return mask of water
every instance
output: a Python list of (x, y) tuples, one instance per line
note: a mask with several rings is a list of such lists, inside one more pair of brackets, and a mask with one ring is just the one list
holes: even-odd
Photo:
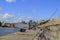
[(0, 28), (0, 36), (3, 36), (9, 34), (18, 32), (20, 29), (18, 28)]

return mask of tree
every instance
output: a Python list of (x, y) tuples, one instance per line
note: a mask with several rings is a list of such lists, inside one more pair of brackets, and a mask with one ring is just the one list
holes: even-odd
[(0, 21), (0, 26), (2, 26), (2, 23)]
[(28, 24), (24, 21), (20, 22), (26, 24)]

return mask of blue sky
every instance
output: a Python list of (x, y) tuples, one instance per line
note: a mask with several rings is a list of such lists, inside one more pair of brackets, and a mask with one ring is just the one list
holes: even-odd
[(14, 22), (18, 21), (16, 22), (23, 20), (27, 20), (25, 21), (32, 19), (33, 20), (37, 20), (41, 18), (43, 19), (47, 19), (54, 13), (57, 8), (59, 10), (54, 14), (53, 18), (57, 18), (60, 13), (60, 0), (0, 0), (0, 16), (1, 14), (0, 20), (5, 20), (10, 21), (14, 20)]

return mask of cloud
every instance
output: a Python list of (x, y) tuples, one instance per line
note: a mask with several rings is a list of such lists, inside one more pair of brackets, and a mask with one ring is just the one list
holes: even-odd
[(9, 21), (14, 18), (14, 15), (7, 13), (3, 14), (0, 14), (0, 21), (7, 21), (5, 22)]
[(33, 18), (34, 17), (31, 16), (27, 17), (27, 19), (32, 20)]
[(0, 21), (3, 20), (3, 16), (4, 15), (0, 14)]
[(2, 10), (2, 7), (0, 7), (0, 10)]
[(23, 21), (24, 19), (25, 18), (23, 13), (22, 13), (20, 14), (19, 15), (18, 20)]
[(13, 15), (6, 13), (5, 13), (3, 17), (3, 18), (7, 19), (5, 18), (12, 18), (13, 16)]
[(16, 0), (4, 0), (9, 3), (14, 2), (16, 2)]
[(19, 15), (21, 16), (17, 17), (14, 15), (7, 13), (3, 14), (0, 14), (0, 21), (9, 22), (7, 23), (11, 22), (10, 23), (20, 22), (24, 20), (24, 17), (21, 17), (24, 15)]
[(21, 0), (23, 2), (26, 0)]

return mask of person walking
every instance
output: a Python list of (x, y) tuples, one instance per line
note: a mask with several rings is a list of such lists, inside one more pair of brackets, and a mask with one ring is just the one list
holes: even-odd
[(41, 29), (38, 36), (38, 40), (44, 40), (42, 39), (46, 40), (46, 38), (44, 34), (44, 31)]

